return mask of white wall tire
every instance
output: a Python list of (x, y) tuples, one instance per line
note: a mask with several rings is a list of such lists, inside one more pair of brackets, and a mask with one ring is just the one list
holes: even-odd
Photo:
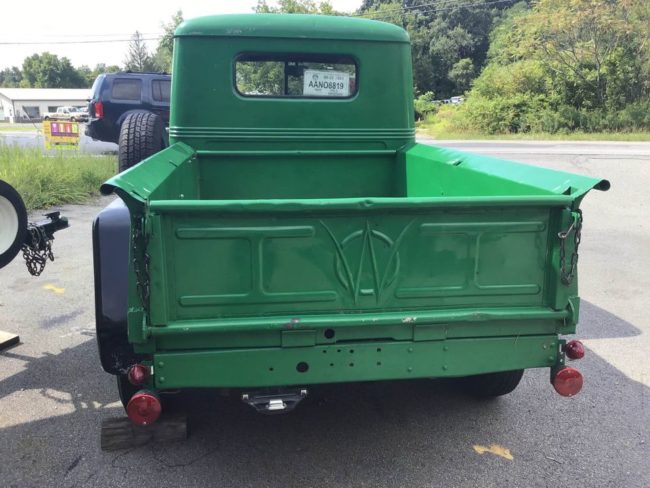
[(23, 200), (15, 189), (4, 181), (0, 181), (0, 268), (5, 266), (14, 259), (20, 250), (24, 242), (27, 229), (27, 215)]

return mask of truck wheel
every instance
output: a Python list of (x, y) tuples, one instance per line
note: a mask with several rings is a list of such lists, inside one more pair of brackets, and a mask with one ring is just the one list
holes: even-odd
[(138, 392), (141, 388), (131, 384), (128, 380), (126, 375), (116, 375), (118, 392), (120, 400), (126, 410), (129, 401), (134, 394)]
[(23, 201), (18, 192), (10, 185), (3, 181), (0, 181), (0, 268), (4, 267), (12, 261), (19, 252), (25, 240), (27, 229), (27, 212)]
[(501, 396), (512, 392), (518, 385), (523, 375), (524, 370), (518, 370), (471, 376), (463, 378), (463, 387), (471, 395), (484, 398)]
[(120, 128), (119, 141), (119, 150), (118, 154), (119, 170), (121, 172), (131, 167), (158, 152), (163, 148), (163, 134), (164, 128), (162, 119), (158, 115), (147, 112), (136, 112), (128, 115), (124, 120)]

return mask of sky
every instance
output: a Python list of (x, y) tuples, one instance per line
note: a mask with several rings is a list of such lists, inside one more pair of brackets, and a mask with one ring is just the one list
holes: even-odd
[[(3, 0), (0, 9), (0, 69), (12, 66), (22, 66), (23, 59), (34, 53), (48, 51), (55, 54), (68, 57), (75, 66), (87, 65), (92, 68), (99, 63), (123, 65), (128, 42), (124, 42), (137, 30), (146, 37), (155, 37), (161, 33), (161, 23), (168, 22), (176, 11), (182, 9), (185, 19), (205, 15), (235, 13), (250, 13), (257, 0), (65, 0), (61, 1), (43, 0)], [(362, 0), (330, 0), (335, 9), (344, 12), (352, 12), (360, 6)], [(79, 44), (78, 41), (123, 40), (121, 42)], [(151, 40), (148, 45), (153, 49), (157, 43)], [(36, 42), (44, 44), (24, 44)]]

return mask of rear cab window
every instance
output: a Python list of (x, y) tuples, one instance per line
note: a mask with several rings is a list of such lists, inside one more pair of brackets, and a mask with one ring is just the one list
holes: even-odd
[(152, 99), (157, 102), (169, 103), (170, 99), (170, 90), (171, 84), (170, 80), (152, 80)]
[(111, 92), (111, 99), (134, 101), (140, 101), (141, 95), (142, 80), (138, 79), (122, 79), (118, 78), (113, 80)]
[(241, 54), (235, 60), (235, 88), (240, 95), (248, 97), (275, 97), (344, 99), (353, 97), (357, 91), (357, 63), (351, 56), (339, 55), (297, 54), (272, 55), (266, 54)]

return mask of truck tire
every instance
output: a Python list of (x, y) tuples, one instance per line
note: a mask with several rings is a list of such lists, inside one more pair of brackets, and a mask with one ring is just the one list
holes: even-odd
[(122, 172), (158, 152), (163, 148), (163, 139), (164, 125), (162, 119), (158, 115), (148, 112), (137, 112), (128, 115), (124, 120), (120, 128), (118, 157), (119, 165), (119, 171)]
[(463, 378), (463, 386), (466, 391), (473, 396), (487, 398), (501, 396), (512, 392), (519, 384), (525, 370), (517, 370), (493, 373), (471, 376)]
[(10, 185), (3, 181), (0, 181), (0, 268), (2, 268), (11, 262), (19, 252), (25, 240), (27, 229), (27, 212), (23, 201), (18, 192)]

